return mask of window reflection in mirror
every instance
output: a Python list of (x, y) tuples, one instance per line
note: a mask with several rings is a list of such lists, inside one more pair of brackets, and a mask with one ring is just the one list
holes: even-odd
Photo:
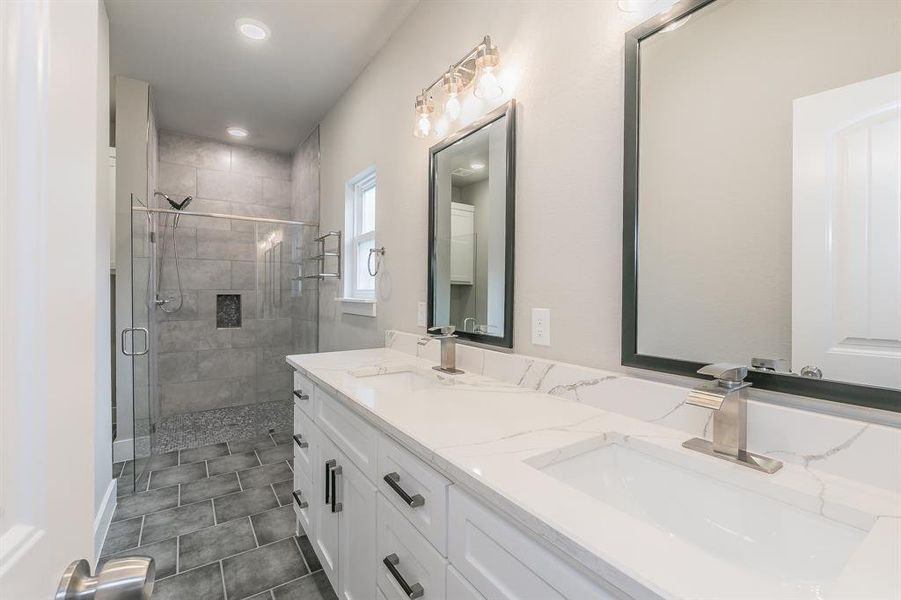
[(500, 339), (508, 338), (508, 302), (512, 302), (508, 288), (507, 258), (508, 210), (507, 154), (508, 116), (504, 115), (433, 153), (432, 171), (433, 233), (433, 251), (431, 267), (432, 302), (430, 325), (452, 325), (466, 337)]

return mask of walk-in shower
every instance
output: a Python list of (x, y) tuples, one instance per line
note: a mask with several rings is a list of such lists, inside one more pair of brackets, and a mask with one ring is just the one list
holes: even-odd
[(177, 199), (158, 193), (158, 208), (132, 202), (132, 328), (141, 333), (131, 341), (132, 350), (146, 336), (146, 352), (134, 352), (133, 367), (135, 459), (133, 473), (121, 473), (139, 492), (149, 484), (141, 475), (148, 468), (159, 469), (173, 450), (205, 446), (231, 440), (265, 436), (269, 430), (291, 431), (293, 419), (291, 404), (292, 377), (283, 357), (294, 353), (315, 352), (318, 348), (318, 262), (312, 258), (318, 251), (316, 224), (291, 220), (186, 210), (194, 198)]

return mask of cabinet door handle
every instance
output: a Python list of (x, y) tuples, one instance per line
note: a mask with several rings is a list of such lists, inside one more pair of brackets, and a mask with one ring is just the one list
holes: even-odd
[(415, 494), (411, 496), (399, 485), (400, 477), (397, 472), (391, 472), (384, 476), (383, 479), (401, 498), (409, 507), (414, 508), (422, 506), (425, 504), (425, 500), (423, 496), (419, 494)]
[(334, 513), (340, 512), (344, 509), (342, 503), (337, 501), (337, 476), (342, 474), (342, 468), (339, 464), (331, 469), (331, 512)]
[(302, 436), (301, 434), (296, 434), (292, 437), (299, 448), (306, 448), (309, 446), (309, 442), (303, 441)]
[(296, 396), (299, 400), (304, 401), (305, 401), (309, 400), (309, 395), (303, 393), (303, 390), (298, 389), (293, 391), (294, 396)]
[(407, 598), (413, 600), (417, 598), (421, 598), (424, 594), (424, 589), (422, 585), (416, 582), (412, 586), (408, 584), (397, 568), (400, 562), (398, 557), (394, 552), (383, 559), (383, 563), (387, 568), (402, 589)]
[(302, 499), (301, 494), (301, 490), (295, 490), (291, 492), (296, 503), (300, 509), (305, 509), (309, 507), (308, 502)]
[(332, 467), (336, 466), (336, 460), (332, 459), (325, 462), (325, 477), (324, 481), (325, 493), (325, 503), (327, 506), (330, 502), (330, 490), (331, 484), (334, 480), (330, 478), (330, 474)]

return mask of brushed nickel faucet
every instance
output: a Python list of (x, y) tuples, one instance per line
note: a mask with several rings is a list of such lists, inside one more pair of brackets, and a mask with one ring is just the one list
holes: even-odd
[(456, 331), (455, 326), (451, 325), (431, 327), (427, 332), (439, 331), (438, 334), (429, 333), (427, 337), (420, 339), (418, 343), (422, 346), (426, 344), (432, 339), (436, 339), (440, 341), (440, 351), (441, 359), (440, 366), (434, 366), (433, 369), (442, 372), (450, 374), (460, 374), (464, 372), (456, 368), (455, 361), (456, 357), (455, 354), (457, 337), (454, 332)]
[(747, 428), (747, 392), (752, 384), (744, 381), (748, 371), (746, 366), (727, 363), (718, 363), (699, 368), (698, 374), (714, 376), (714, 381), (703, 383), (690, 391), (686, 403), (714, 410), (712, 442), (701, 438), (695, 438), (685, 441), (682, 446), (702, 453), (771, 474), (779, 470), (783, 462), (751, 453), (746, 450)]

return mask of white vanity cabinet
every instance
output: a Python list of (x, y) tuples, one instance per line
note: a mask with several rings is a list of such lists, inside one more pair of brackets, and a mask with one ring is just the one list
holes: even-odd
[(582, 574), (510, 522), (469, 495), (337, 399), (299, 373), (295, 377), (295, 406), (295, 510), (332, 586), (341, 600), (402, 600), (414, 598), (425, 600), (571, 600), (620, 598)]

